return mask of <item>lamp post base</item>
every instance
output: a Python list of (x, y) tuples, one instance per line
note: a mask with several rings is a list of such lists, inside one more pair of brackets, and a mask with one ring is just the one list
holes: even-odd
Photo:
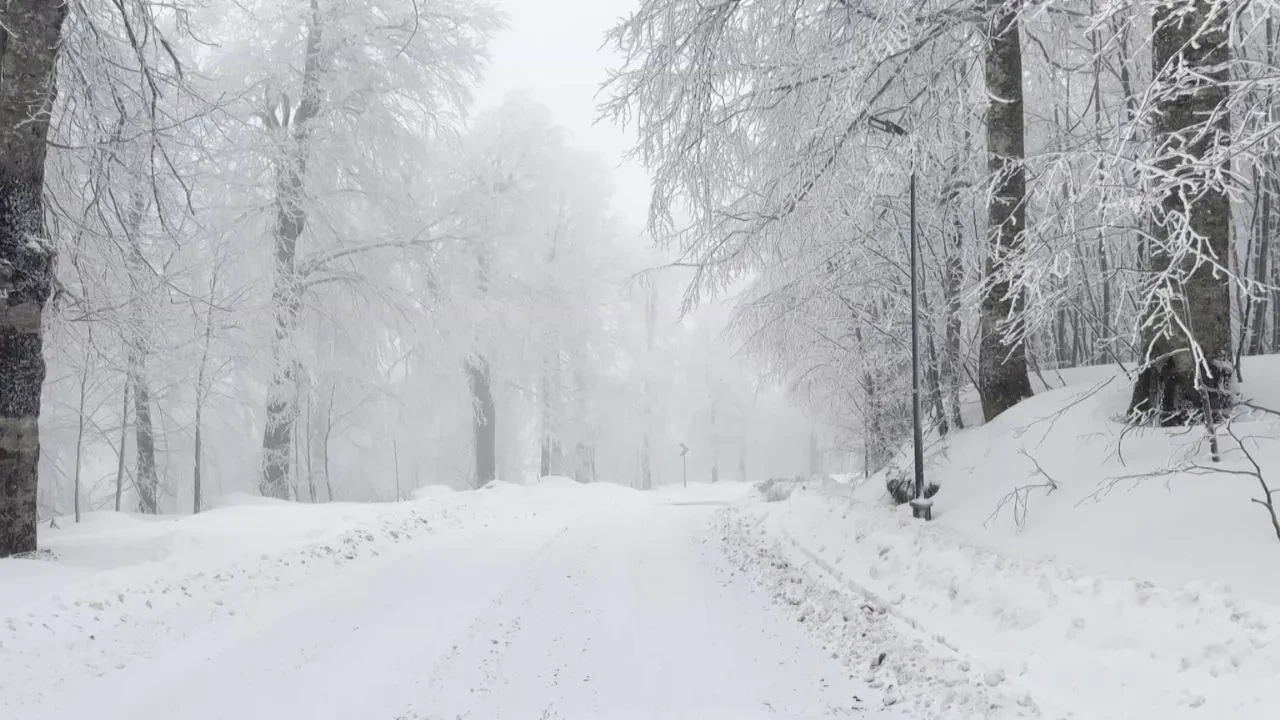
[(922, 519), (928, 521), (932, 519), (932, 510), (933, 500), (930, 498), (917, 498), (910, 501), (913, 512), (913, 518)]

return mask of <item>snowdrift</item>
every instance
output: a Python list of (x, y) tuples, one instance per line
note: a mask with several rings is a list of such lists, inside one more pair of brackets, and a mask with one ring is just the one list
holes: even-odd
[[(1280, 699), (1280, 543), (1264, 510), (1250, 501), (1263, 493), (1256, 476), (1233, 473), (1253, 468), (1231, 435), (1221, 428), (1222, 463), (1212, 462), (1205, 429), (1133, 429), (1120, 422), (1129, 400), (1130, 382), (1117, 368), (1087, 368), (1045, 378), (1050, 387), (988, 424), (961, 431), (931, 450), (927, 473), (943, 487), (935, 499), (933, 524), (913, 520), (909, 507), (895, 507), (887, 496), (883, 474), (854, 484), (808, 483), (783, 503), (759, 503), (745, 512), (800, 564), (900, 621), (982, 663), (990, 683), (1021, 693), (1046, 716), (1126, 720), (1197, 718), (1271, 719)], [(1231, 424), (1274, 489), (1280, 486), (1280, 417), (1254, 412)], [(1246, 358), (1241, 396), (1257, 405), (1280, 410), (1280, 357)], [(932, 674), (902, 657), (895, 671), (905, 694)], [(821, 590), (803, 591), (808, 604), (823, 596)]]
[[(1038, 707), (1046, 717), (1098, 720), (1176, 720), (1195, 718), (1271, 719), (1280, 697), (1280, 607), (1238, 596), (1211, 582), (1192, 583), (1175, 590), (1142, 580), (1097, 576), (1048, 558), (1032, 560), (980, 546), (956, 528), (912, 520), (909, 508), (892, 509), (853, 500), (833, 487), (798, 489), (787, 503), (760, 504), (749, 512), (760, 513), (768, 534), (793, 551), (792, 564), (811, 567), (810, 577), (832, 577), (846, 593), (980, 664), (989, 684), (1010, 686), (1007, 692), (1028, 694), (1025, 705)], [(885, 648), (893, 657), (902, 694), (916, 693), (915, 685), (938, 680), (905, 648)], [(797, 590), (804, 598), (821, 598), (820, 590)]]
[(510, 485), (498, 491), (422, 493), (426, 501), (368, 504), (340, 503), (315, 505), (233, 498), (222, 507), (198, 515), (149, 517), (125, 513), (88, 513), (79, 525), (71, 518), (57, 518), (57, 527), (41, 526), (41, 559), (0, 559), (0, 718), (42, 717), (34, 712), (49, 705), (65, 685), (110, 677), (146, 660), (152, 652), (196, 636), (216, 647), (246, 617), (262, 623), (297, 612), (299, 602), (317, 603), (343, 589), (358, 587), (382, 568), (397, 562), (413, 563), (424, 548), (472, 547), (476, 542), (508, 542), (489, 528), (520, 529), (518, 542), (542, 543), (580, 517), (628, 502), (650, 502), (643, 494), (615, 486), (584, 487), (576, 484), (541, 488)]
[[(1219, 464), (1212, 463), (1204, 429), (1134, 429), (1121, 423), (1132, 387), (1121, 371), (1114, 367), (1077, 369), (1045, 377), (1050, 385), (1066, 385), (1039, 393), (985, 425), (957, 433), (943, 446), (932, 449), (927, 474), (942, 486), (933, 506), (937, 524), (959, 530), (977, 543), (1025, 558), (1056, 557), (1091, 573), (1126, 579), (1136, 578), (1175, 588), (1191, 582), (1214, 581), (1248, 596), (1280, 604), (1280, 543), (1265, 511), (1250, 500), (1262, 496), (1257, 478), (1213, 470), (1246, 470), (1251, 467), (1231, 437), (1220, 431), (1224, 460)], [(1232, 428), (1262, 467), (1274, 490), (1280, 486), (1280, 419), (1255, 413), (1236, 421)], [(1280, 410), (1280, 384), (1269, 380), (1280, 375), (1280, 357), (1245, 358), (1242, 395), (1255, 404)], [(853, 492), (860, 501), (880, 503), (885, 495), (883, 478), (874, 478)]]
[(417, 501), (434, 499), (452, 496), (457, 492), (455, 489), (445, 485), (428, 485), (414, 490), (410, 494), (410, 499)]

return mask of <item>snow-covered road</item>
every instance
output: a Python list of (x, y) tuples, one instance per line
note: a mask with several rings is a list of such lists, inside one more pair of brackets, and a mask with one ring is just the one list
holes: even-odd
[(466, 719), (475, 720), (737, 718), (887, 718), (878, 693), (852, 678), (838, 660), (816, 646), (799, 623), (726, 559), (713, 504), (650, 503), (592, 512), (558, 523), (543, 520), (442, 534), (414, 545), (412, 552), (372, 568), (336, 568), (328, 579), (274, 591), (289, 597), (149, 651), (144, 657), (91, 680), (62, 683), (40, 706), (23, 713), (32, 720), (191, 720)]

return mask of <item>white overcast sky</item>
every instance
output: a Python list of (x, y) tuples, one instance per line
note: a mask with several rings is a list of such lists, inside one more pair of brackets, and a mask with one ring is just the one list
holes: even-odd
[(507, 15), (510, 27), (496, 38), (486, 80), (476, 95), (478, 109), (499, 104), (508, 92), (523, 92), (549, 107), (557, 122), (573, 134), (575, 143), (598, 153), (615, 168), (616, 208), (626, 221), (629, 231), (640, 232), (647, 217), (649, 192), (647, 176), (639, 163), (624, 161), (624, 155), (633, 143), (632, 136), (606, 120), (595, 124), (598, 87), (606, 80), (608, 67), (616, 66), (617, 56), (604, 44), (604, 34), (618, 18), (628, 15), (639, 0), (498, 0), (498, 4)]

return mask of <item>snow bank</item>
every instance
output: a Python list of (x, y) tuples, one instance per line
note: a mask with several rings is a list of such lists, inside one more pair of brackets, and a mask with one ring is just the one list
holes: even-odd
[(413, 490), (410, 494), (410, 498), (416, 501), (442, 498), (451, 496), (456, 494), (456, 490), (448, 486), (442, 485), (429, 485)]
[(361, 570), (407, 553), (416, 539), (459, 524), (468, 518), (456, 508), (426, 508), (413, 503), (376, 505), (249, 505), (221, 508), (197, 515), (142, 520), (131, 516), (40, 530), (49, 560), (0, 561), (0, 717), (27, 717), (57, 694), (60, 682), (108, 674), (147, 657), (153, 650), (197, 632), (211, 633), (238, 617), (288, 611), (288, 588), (314, 583), (332, 575), (333, 566), (350, 566), (343, 581), (358, 582)]
[(723, 504), (739, 502), (751, 497), (756, 492), (751, 484), (731, 481), (723, 481), (716, 483), (694, 482), (685, 487), (681, 485), (668, 485), (657, 488), (652, 494), (661, 501), (674, 504)]
[(847, 596), (862, 598), (908, 625), (979, 661), (995, 684), (1012, 682), (1029, 692), (1028, 704), (1035, 704), (1050, 716), (1109, 720), (1227, 718), (1242, 720), (1272, 718), (1280, 699), (1280, 608), (1265, 602), (1245, 600), (1212, 583), (1197, 583), (1178, 589), (1161, 588), (1149, 582), (1089, 576), (1052, 560), (1015, 558), (971, 543), (956, 528), (912, 521), (909, 509), (894, 510), (813, 490), (799, 491), (784, 505), (760, 505), (754, 510), (771, 534), (794, 548), (796, 561), (810, 564), (813, 572), (837, 579)]
[[(935, 522), (923, 525), (888, 500), (883, 474), (847, 485), (809, 483), (784, 503), (758, 504), (748, 512), (768, 535), (792, 549), (792, 560), (838, 582), (847, 597), (867, 598), (873, 606), (976, 659), (1002, 683), (1018, 682), (1047, 714), (1087, 718), (1271, 718), (1280, 704), (1280, 544), (1265, 512), (1254, 502), (1263, 492), (1238, 444), (1224, 429), (1219, 432), (1224, 461), (1213, 463), (1204, 429), (1134, 429), (1122, 423), (1132, 384), (1117, 368), (1084, 368), (1036, 379), (1041, 392), (986, 425), (974, 425), (974, 404), (965, 409), (971, 426), (930, 449), (927, 474), (943, 488), (934, 499)], [(1242, 414), (1231, 426), (1276, 490), (1280, 486), (1280, 418), (1266, 413)], [(1241, 395), (1257, 405), (1280, 410), (1280, 357), (1246, 358)]]
[(569, 477), (563, 476), (542, 476), (536, 481), (536, 486), (541, 487), (559, 487), (564, 488), (581, 486), (582, 484)]
[[(1121, 423), (1132, 385), (1116, 368), (1085, 368), (1045, 377), (1051, 385), (1067, 385), (1037, 395), (1001, 415), (993, 423), (956, 433), (944, 446), (931, 448), (927, 475), (942, 486), (933, 506), (937, 524), (958, 530), (973, 543), (1026, 559), (1057, 558), (1090, 573), (1116, 579), (1136, 578), (1175, 590), (1190, 582), (1213, 581), (1245, 596), (1280, 605), (1280, 572), (1259, 569), (1280, 567), (1280, 543), (1264, 510), (1250, 500), (1262, 496), (1256, 477), (1200, 470), (1213, 468), (1203, 430), (1134, 429)], [(1272, 489), (1280, 488), (1280, 425), (1275, 417), (1256, 415), (1236, 420), (1234, 428), (1271, 480)], [(1243, 394), (1253, 402), (1280, 410), (1280, 384), (1267, 381), (1280, 375), (1280, 357), (1245, 358)], [(885, 503), (884, 477), (876, 476), (853, 491), (854, 497), (867, 504)], [(1230, 437), (1222, 436), (1225, 470), (1245, 470), (1250, 466)]]
[(218, 508), (252, 506), (272, 506), (279, 507), (292, 505), (289, 501), (241, 492), (235, 492), (223, 496), (212, 503), (211, 508)]
[(493, 480), (479, 488), (480, 492), (499, 494), (519, 493), (525, 486), (510, 482), (498, 480)]
[(169, 644), (191, 637), (216, 638), (244, 618), (288, 616), (302, 599), (312, 603), (340, 588), (357, 587), (377, 570), (397, 561), (413, 562), (424, 544), (470, 546), (493, 528), (526, 529), (528, 537), (549, 538), (582, 515), (618, 505), (618, 496), (641, 496), (624, 489), (555, 488), (544, 490), (511, 486), (494, 491), (453, 493), (428, 502), (307, 504), (238, 502), (194, 516), (147, 517), (110, 513), (88, 514), (81, 525), (61, 518), (58, 529), (40, 528), (44, 559), (0, 560), (0, 718), (36, 717), (33, 712), (48, 705), (64, 685), (114, 673), (146, 660)]
[(1010, 680), (995, 666), (978, 662), (902, 616), (892, 604), (845, 584), (838, 576), (817, 566), (779, 532), (772, 514), (781, 505), (769, 504), (758, 510), (734, 508), (725, 512), (722, 534), (727, 554), (740, 570), (757, 581), (811, 633), (814, 639), (844, 664), (849, 674), (882, 693), (882, 704), (909, 711), (905, 716), (944, 720), (1000, 720), (1044, 717), (1036, 701), (1022, 682)]
[[(242, 502), (234, 498), (231, 503), (193, 516), (145, 516), (128, 513), (101, 512), (85, 514), (78, 525), (73, 518), (59, 518), (55, 528), (45, 524), (40, 527), (40, 545), (51, 559), (22, 561), (0, 560), (0, 613), (34, 602), (51, 592), (100, 592), (99, 587), (129, 587), (132, 583), (189, 576), (194, 573), (230, 567), (267, 557), (282, 557), (320, 547), (334, 548), (386, 543), (393, 545), (430, 527), (455, 523), (457, 513), (446, 508), (430, 514), (411, 506), (343, 504), (307, 505), (271, 501), (264, 503)], [(33, 575), (44, 580), (32, 583)]]

